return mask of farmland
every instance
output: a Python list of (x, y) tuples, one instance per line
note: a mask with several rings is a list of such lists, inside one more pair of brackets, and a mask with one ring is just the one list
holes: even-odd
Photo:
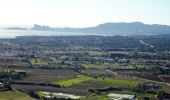
[(94, 81), (101, 82), (112, 83), (113, 84), (127, 86), (137, 86), (139, 84), (137, 82), (131, 81), (121, 80), (117, 80), (113, 79), (115, 80), (111, 79), (105, 79), (99, 78)]
[[(147, 37), (143, 36), (140, 37), (136, 36), (113, 36), (107, 37), (101, 36), (58, 36), (54, 37), (48, 36), (44, 37), (38, 36), (30, 36), (28, 37), (18, 37), (10, 39), (1, 39), (0, 44), (0, 78), (1, 88), (4, 89), (8, 88), (8, 90), (2, 91), (1, 90), (0, 94), (4, 95), (5, 100), (10, 98), (6, 95), (10, 93), (13, 98), (15, 94), (18, 100), (24, 98), (24, 100), (30, 99), (48, 99), (48, 96), (53, 94), (58, 95), (61, 93), (64, 95), (69, 95), (81, 96), (81, 99), (88, 100), (109, 100), (108, 94), (110, 93), (127, 94), (136, 95), (136, 98), (140, 98), (140, 100), (144, 100), (146, 98), (157, 100), (166, 96), (163, 95), (170, 95), (169, 87), (170, 71), (169, 53), (169, 49), (163, 46), (169, 46), (169, 41), (163, 41), (159, 44), (160, 43), (156, 41), (161, 41), (159, 38), (166, 39), (170, 39), (170, 37), (164, 36), (161, 37), (157, 36), (152, 37), (148, 36)], [(141, 40), (150, 44), (155, 47), (152, 47), (142, 44)], [(45, 93), (49, 95), (43, 95), (40, 93)], [(56, 98), (54, 95), (50, 97)]]
[(20, 92), (16, 90), (9, 90), (7, 91), (0, 91), (0, 96), (1, 100), (34, 100), (36, 99), (32, 98), (28, 95), (24, 93)]
[(90, 77), (81, 77), (77, 78), (64, 81), (58, 82), (53, 82), (50, 84), (56, 84), (67, 87), (70, 86), (82, 83), (83, 82), (85, 82), (91, 79)]
[(31, 70), (27, 69), (28, 70), (29, 70), (28, 74), (28, 78), (27, 76), (24, 80), (19, 80), (17, 81), (30, 82), (36, 82), (34, 83), (44, 82), (46, 83), (56, 81), (60, 81), (69, 79), (74, 78), (77, 73), (73, 71), (69, 70), (57, 70), (41, 69), (33, 69), (35, 70), (29, 69)]

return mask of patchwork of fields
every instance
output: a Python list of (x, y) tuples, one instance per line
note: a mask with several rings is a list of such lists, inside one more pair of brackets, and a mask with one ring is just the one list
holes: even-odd
[[(146, 36), (128, 36), (130, 37), (122, 36), (58, 36), (54, 37), (50, 36), (43, 37), (39, 36), (29, 36), (27, 37), (18, 37), (11, 39), (2, 39), (0, 43), (0, 100), (2, 98), (5, 100), (13, 100), (10, 98), (15, 97), (14, 100), (32, 100), (33, 98), (38, 99), (46, 100), (50, 98), (57, 98), (53, 95), (61, 96), (63, 100), (64, 99), (63, 95), (67, 95), (80, 96), (82, 100), (109, 100), (107, 94), (111, 93), (124, 94), (129, 94), (133, 95), (140, 100), (157, 100), (161, 98), (165, 97), (170, 94), (169, 85), (170, 87), (170, 74), (169, 47), (168, 49), (170, 36), (161, 36), (163, 37), (156, 36), (152, 37)], [(152, 46), (142, 44), (140, 41), (152, 45)], [(44, 96), (42, 93), (48, 94)]]

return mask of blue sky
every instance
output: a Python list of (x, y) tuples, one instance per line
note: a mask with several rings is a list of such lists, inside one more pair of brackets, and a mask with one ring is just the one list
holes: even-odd
[(71, 27), (81, 27), (94, 26), (101, 23), (108, 22), (131, 22), (138, 21), (143, 22), (149, 24), (165, 24), (170, 25), (170, 0), (0, 0), (0, 25), (27, 25), (40, 24), (58, 27), (68, 26)]

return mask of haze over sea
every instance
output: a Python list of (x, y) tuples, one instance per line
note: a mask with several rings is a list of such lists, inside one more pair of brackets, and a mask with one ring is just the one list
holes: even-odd
[(103, 36), (107, 34), (104, 34), (90, 33), (76, 32), (71, 32), (57, 31), (40, 30), (14, 30), (0, 29), (0, 38), (14, 38), (18, 36), (75, 36), (79, 35), (77, 36), (84, 35), (101, 35)]

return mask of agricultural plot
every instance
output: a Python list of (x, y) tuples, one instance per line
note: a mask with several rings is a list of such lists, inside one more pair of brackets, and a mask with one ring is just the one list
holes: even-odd
[(99, 82), (111, 83), (116, 85), (125, 86), (137, 86), (138, 84), (138, 82), (125, 80), (119, 80), (115, 79), (103, 78), (105, 79), (101, 78), (98, 78), (93, 80)]
[(90, 94), (88, 91), (84, 90), (77, 89), (67, 88), (59, 88), (50, 86), (46, 86), (34, 85), (25, 85), (15, 84), (11, 84), (11, 87), (16, 89), (25, 90), (31, 90), (35, 91), (39, 92), (37, 91), (51, 92), (61, 93), (72, 94), (83, 96), (91, 95)]
[(170, 83), (170, 75), (159, 75), (158, 77), (164, 82)]
[(81, 73), (88, 74), (94, 74), (99, 75), (100, 74), (104, 74), (117, 75), (118, 73), (110, 71), (111, 70), (81, 70)]
[(89, 55), (94, 56), (99, 56), (109, 54), (109, 52), (105, 52), (93, 51), (88, 51)]
[(89, 77), (79, 77), (77, 78), (76, 78), (64, 81), (58, 82), (53, 82), (50, 84), (56, 84), (67, 87), (70, 86), (82, 83), (83, 82), (85, 82), (91, 80), (91, 78)]
[(29, 61), (32, 66), (32, 67), (37, 66), (48, 65), (48, 62), (40, 60), (31, 59), (30, 61)]
[(156, 75), (137, 75), (137, 77), (149, 80), (154, 81), (155, 81), (164, 82), (160, 79), (161, 78)]
[(108, 78), (110, 77), (106, 78), (108, 77), (100, 78), (102, 77), (92, 78), (91, 80), (84, 82), (83, 82), (79, 84), (77, 84), (73, 86), (70, 87), (74, 88), (85, 89), (91, 88), (93, 89), (102, 88), (113, 87), (117, 88), (122, 87), (134, 87), (138, 85), (140, 83), (146, 82), (146, 80), (135, 78), (137, 77), (127, 76), (121, 75), (117, 75), (113, 78)]
[(64, 75), (52, 74), (30, 74), (31, 75), (27, 75), (29, 76), (24, 79), (25, 80), (20, 80), (18, 81), (25, 82), (29, 82), (40, 83), (38, 82), (42, 83), (46, 82), (44, 83), (56, 81), (61, 81), (74, 78), (74, 75), (66, 75), (62, 76)]
[(36, 100), (32, 98), (28, 95), (24, 93), (20, 92), (16, 90), (10, 90), (6, 91), (0, 91), (0, 100)]
[(62, 86), (69, 87), (84, 89), (86, 89), (91, 87), (92, 88), (102, 88), (110, 86), (116, 87), (125, 86), (129, 86), (133, 87), (138, 85), (138, 82), (135, 81), (125, 80), (112, 79), (108, 78), (103, 78), (97, 77), (99, 78), (85, 77), (79, 77), (77, 78), (76, 78), (64, 81), (58, 82), (51, 82), (51, 84), (58, 84)]
[(81, 65), (87, 68), (109, 68), (118, 69), (116, 68), (123, 69), (132, 69), (137, 68), (141, 68), (144, 66), (138, 65), (140, 66), (135, 66), (128, 64), (125, 65), (116, 63), (108, 63), (96, 64), (84, 63)]
[(86, 90), (90, 88), (94, 89), (101, 88), (112, 87), (117, 86), (111, 83), (102, 82), (98, 82), (93, 80), (88, 80), (90, 81), (82, 82), (82, 83), (71, 86), (71, 88), (76, 88), (74, 89), (78, 88), (76, 89), (82, 89)]
[(109, 96), (108, 98), (107, 95), (96, 95), (94, 96), (89, 96), (86, 98), (82, 100), (86, 100), (88, 97), (88, 100), (110, 100)]
[(18, 80), (21, 82), (28, 82), (41, 83), (45, 83), (57, 81), (57, 82), (60, 81), (66, 80), (74, 78), (77, 74), (77, 73), (71, 70), (52, 70), (48, 69), (50, 70), (46, 69), (31, 69), (27, 70), (28, 72), (28, 76), (23, 80)]

